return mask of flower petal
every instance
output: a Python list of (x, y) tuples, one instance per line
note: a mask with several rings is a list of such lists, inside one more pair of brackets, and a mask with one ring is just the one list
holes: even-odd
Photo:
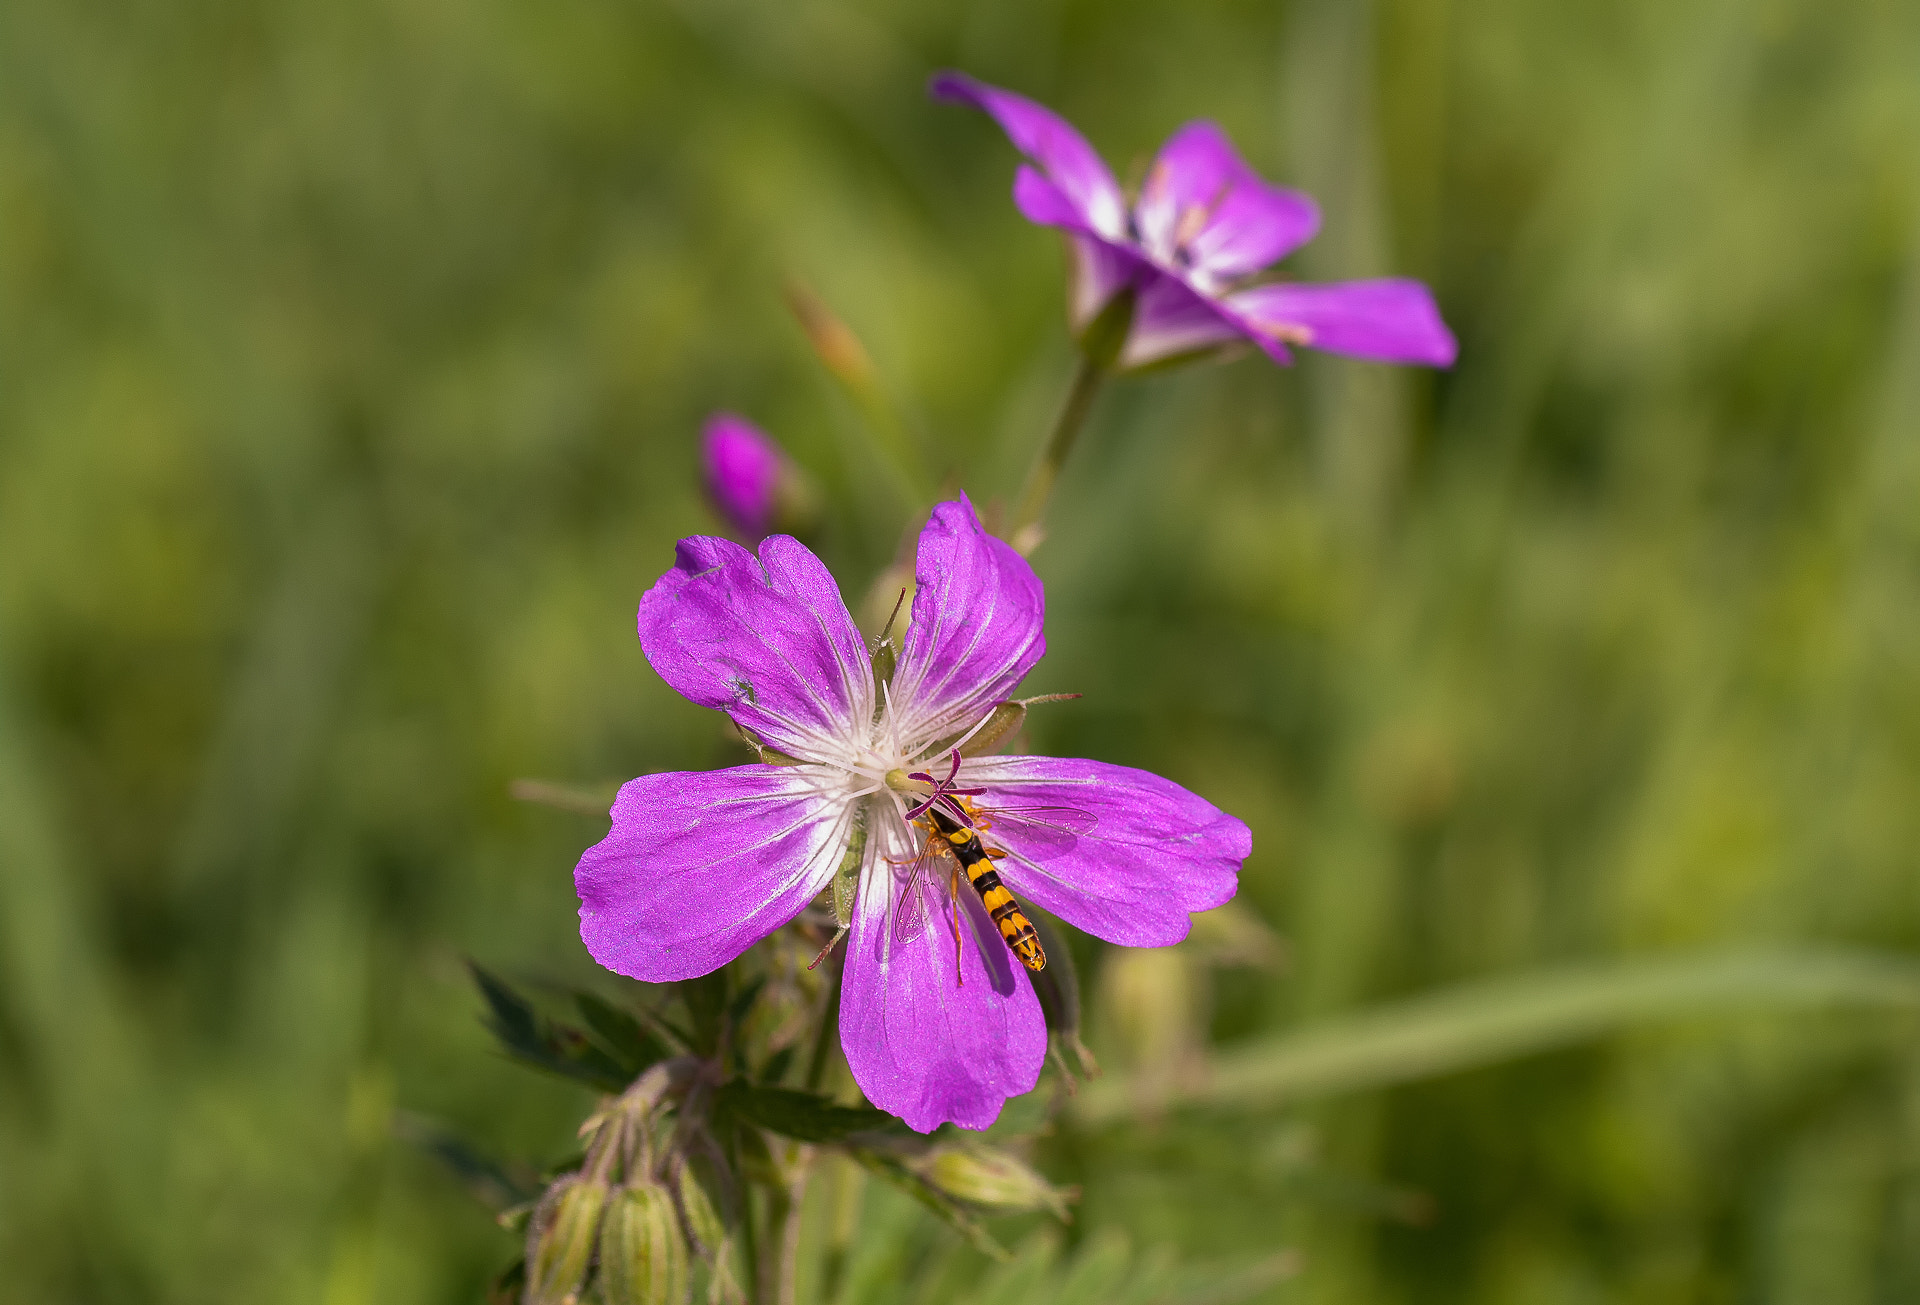
[(1248, 338), (1248, 334), (1235, 318), (1222, 312), (1219, 304), (1176, 277), (1162, 273), (1152, 273), (1140, 292), (1129, 337), (1118, 361), (1122, 368), (1136, 368), (1185, 354)]
[(650, 983), (681, 980), (713, 971), (798, 914), (827, 885), (847, 846), (854, 807), (835, 774), (813, 767), (750, 765), (718, 771), (646, 775), (624, 784), (613, 806), (611, 832), (581, 857), (575, 872), (583, 940), (595, 960), (610, 970)]
[(1017, 965), (971, 889), (961, 883), (960, 943), (956, 948), (949, 882), (927, 885), (919, 892), (929, 914), (918, 936), (904, 941), (894, 924), (899, 893), (918, 843), (891, 817), (876, 827), (888, 833), (872, 839), (849, 939), (840, 1012), (841, 1041), (854, 1078), (870, 1102), (924, 1133), (950, 1121), (964, 1128), (982, 1129), (993, 1123), (1006, 1099), (1034, 1088), (1044, 1061), (1047, 1037), (1042, 1011), (1025, 971)]
[(910, 752), (975, 724), (993, 705), (1006, 697), (1045, 652), (1043, 586), (1025, 559), (1011, 545), (986, 533), (965, 494), (958, 501), (937, 504), (919, 538), (916, 565), (917, 590), (891, 691), (893, 714), (902, 742)]
[[(1050, 110), (1029, 99), (956, 72), (938, 73), (929, 86), (936, 99), (973, 105), (993, 117), (1019, 151), (1035, 162), (1091, 230), (1118, 237), (1124, 230), (1124, 205), (1121, 192), (1103, 160), (1071, 125)], [(1052, 222), (1052, 218), (1032, 220)]]
[(1213, 123), (1201, 121), (1185, 125), (1162, 147), (1133, 211), (1141, 242), (1163, 262), (1188, 269), (1205, 282), (1217, 285), (1265, 268), (1313, 237), (1321, 220), (1316, 203), (1304, 193), (1269, 185), (1242, 160), (1224, 133)]
[[(1239, 866), (1251, 849), (1249, 827), (1184, 788), (1149, 772), (1094, 761), (1036, 756), (1001, 756), (970, 759), (961, 766), (961, 782), (988, 790), (977, 803), (1006, 814), (993, 818), (985, 840), (1009, 853), (996, 864), (1002, 879), (1014, 893), (1097, 937), (1127, 946), (1165, 946), (1182, 940), (1190, 929), (1188, 914), (1222, 905), (1236, 894)], [(1093, 827), (1069, 843), (1046, 824), (1048, 812), (1029, 812), (1036, 832), (1024, 833), (1020, 808), (1068, 808), (1096, 818)]]
[(701, 536), (679, 541), (675, 566), (642, 597), (638, 613), (639, 637), (648, 660), (663, 679), (692, 702), (725, 711), (776, 749), (804, 759), (832, 756), (872, 718), (873, 687), (866, 649), (830, 574), (814, 555), (790, 536), (774, 536), (762, 543), (758, 557), (728, 540)]
[(1161, 275), (1130, 248), (1118, 245), (1097, 235), (1077, 231), (1070, 234), (1069, 246), (1074, 262), (1069, 318), (1076, 333), (1084, 329), (1122, 288), (1143, 278), (1157, 278)]
[(1458, 348), (1424, 283), (1405, 278), (1322, 284), (1279, 283), (1254, 287), (1229, 296), (1226, 304), (1258, 331), (1278, 340), (1378, 361), (1451, 366)]

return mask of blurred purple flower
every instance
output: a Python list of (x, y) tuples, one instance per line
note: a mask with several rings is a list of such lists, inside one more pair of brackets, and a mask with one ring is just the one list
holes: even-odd
[(1289, 344), (1382, 361), (1449, 366), (1457, 348), (1426, 287), (1416, 280), (1390, 279), (1311, 285), (1283, 282), (1247, 285), (1248, 280), (1312, 238), (1319, 225), (1319, 211), (1310, 196), (1267, 184), (1243, 162), (1218, 126), (1204, 121), (1187, 124), (1163, 146), (1131, 206), (1098, 154), (1065, 119), (1021, 96), (951, 71), (936, 76), (930, 89), (936, 98), (974, 105), (992, 116), (1033, 166), (1022, 164), (1014, 184), (1014, 203), (1031, 222), (1063, 228), (1069, 235), (1077, 266), (1071, 312), (1076, 331), (1082, 331), (1114, 296), (1131, 286), (1137, 295), (1130, 334), (1117, 360), (1120, 367), (1137, 367), (1250, 339), (1278, 363), (1290, 362)]
[(711, 416), (704, 427), (702, 442), (702, 465), (706, 489), (719, 513), (743, 537), (755, 545), (772, 531), (778, 513), (778, 492), (786, 459), (778, 447), (765, 433), (741, 416), (722, 412)]
[[(946, 1120), (975, 1129), (991, 1124), (1005, 1099), (1034, 1087), (1046, 1052), (1046, 1028), (1035, 991), (972, 891), (960, 886), (961, 946), (948, 927), (895, 928), (899, 911), (921, 909), (901, 890), (926, 837), (901, 775), (926, 768), (1002, 703), (1044, 651), (1042, 586), (1026, 561), (1006, 543), (986, 534), (966, 497), (936, 506), (919, 540), (911, 620), (890, 685), (876, 685), (868, 651), (824, 565), (792, 537), (771, 536), (755, 555), (731, 541), (700, 536), (680, 541), (676, 564), (642, 599), (637, 620), (642, 647), (656, 671), (690, 701), (727, 712), (740, 727), (794, 764), (753, 764), (712, 772), (644, 775), (620, 789), (607, 838), (584, 854), (576, 871), (583, 941), (599, 964), (645, 982), (677, 981), (711, 972), (795, 917), (828, 886), (851, 847), (861, 855), (840, 1007), (840, 1035), (850, 1068), (869, 1100), (926, 1133)], [(1251, 837), (1245, 824), (1161, 777), (1095, 761), (1009, 756), (966, 758), (953, 778), (985, 806), (1076, 809), (1085, 819), (1073, 835), (1008, 821), (991, 829), (1000, 877), (1015, 894), (1096, 935), (1127, 946), (1169, 946), (1187, 935), (1190, 914), (1231, 899)], [(913, 891), (942, 920), (951, 919), (946, 875)]]

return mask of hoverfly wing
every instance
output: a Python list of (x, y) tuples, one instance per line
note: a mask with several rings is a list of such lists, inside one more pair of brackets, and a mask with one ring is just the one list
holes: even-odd
[(926, 899), (931, 889), (933, 863), (938, 859), (939, 851), (934, 839), (928, 837), (907, 872), (894, 905), (893, 918), (893, 936), (896, 943), (904, 945), (917, 940), (924, 932), (930, 914)]
[(1019, 855), (1040, 861), (1071, 850), (1080, 838), (1091, 833), (1097, 825), (1097, 817), (1086, 810), (1064, 806), (1041, 805), (1025, 806), (1016, 805), (981, 808), (993, 829), (1013, 836), (1010, 849)]

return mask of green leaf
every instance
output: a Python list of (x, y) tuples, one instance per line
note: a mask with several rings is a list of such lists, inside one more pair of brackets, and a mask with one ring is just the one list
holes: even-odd
[(873, 1108), (843, 1106), (816, 1094), (789, 1088), (751, 1085), (739, 1079), (725, 1084), (717, 1093), (716, 1106), (745, 1122), (800, 1141), (812, 1143), (836, 1143), (861, 1134), (904, 1133), (906, 1127), (895, 1117)]
[(590, 1030), (620, 1063), (628, 1079), (636, 1078), (647, 1068), (672, 1054), (670, 1049), (644, 1027), (631, 1013), (619, 1009), (592, 993), (576, 990), (573, 994), (575, 1003)]
[(468, 965), (490, 1009), (485, 1023), (512, 1059), (609, 1093), (624, 1089), (633, 1076), (625, 1073), (622, 1063), (578, 1029), (543, 1016), (533, 1005), (498, 977), (472, 962)]
[(686, 1006), (691, 1026), (693, 1049), (701, 1055), (712, 1055), (718, 1047), (723, 1023), (728, 1007), (728, 970), (724, 967), (707, 975), (680, 983), (676, 986)]
[(396, 1136), (439, 1160), (474, 1198), (497, 1213), (538, 1198), (543, 1188), (537, 1174), (523, 1166), (510, 1166), (492, 1158), (446, 1125), (424, 1116), (402, 1111), (394, 1115), (393, 1127)]
[(1072, 1108), (1083, 1122), (1099, 1123), (1131, 1118), (1140, 1110), (1189, 1104), (1217, 1108), (1261, 1107), (1420, 1080), (1532, 1054), (1651, 1021), (1739, 1012), (1856, 1005), (1920, 1009), (1920, 963), (1902, 956), (1849, 951), (1776, 951), (1694, 955), (1573, 966), (1476, 981), (1320, 1022), (1232, 1048), (1215, 1056), (1200, 1086), (1150, 1085), (1110, 1077), (1081, 1091)]

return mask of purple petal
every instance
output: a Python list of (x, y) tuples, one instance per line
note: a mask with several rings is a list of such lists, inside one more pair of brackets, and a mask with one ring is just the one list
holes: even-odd
[(891, 819), (892, 834), (875, 838), (854, 914), (843, 980), (839, 1030), (850, 1070), (868, 1100), (925, 1133), (948, 1121), (973, 1130), (990, 1126), (1007, 1098), (1032, 1090), (1038, 1080), (1048, 1041), (1043, 1016), (1025, 971), (1017, 965), (971, 889), (961, 883), (960, 943), (956, 948), (949, 880), (927, 885), (921, 896), (930, 915), (916, 938), (904, 939), (894, 923), (901, 883), (909, 867), (888, 862), (913, 856), (915, 842)]
[(1379, 361), (1451, 366), (1458, 349), (1425, 284), (1405, 278), (1318, 284), (1279, 283), (1254, 287), (1229, 296), (1226, 303), (1259, 333), (1276, 340)]
[[(1071, 125), (1048, 109), (1024, 97), (955, 72), (937, 74), (929, 88), (936, 99), (973, 105), (994, 117), (1016, 148), (1037, 164), (1084, 226), (1117, 238), (1125, 228), (1123, 196), (1103, 160)], [(1053, 223), (1052, 217), (1032, 219)]]
[(810, 767), (752, 765), (712, 772), (644, 775), (623, 785), (613, 806), (609, 835), (582, 856), (575, 871), (583, 941), (596, 961), (610, 970), (650, 983), (678, 980), (709, 973), (797, 915), (829, 882), (848, 842), (853, 806), (839, 784)]
[(777, 750), (805, 759), (833, 755), (871, 719), (873, 687), (866, 648), (827, 569), (803, 546), (789, 536), (773, 536), (762, 544), (758, 557), (729, 540), (700, 536), (679, 541), (675, 566), (642, 597), (638, 613), (639, 637), (650, 664), (670, 685), (694, 703), (723, 710)]
[(740, 534), (757, 544), (771, 529), (776, 507), (776, 491), (784, 459), (777, 446), (753, 424), (732, 413), (717, 413), (708, 420), (703, 431), (702, 462), (706, 488), (719, 512)]
[(1031, 166), (1022, 163), (1016, 172), (1013, 195), (1017, 209), (1031, 222), (1078, 230), (1089, 230), (1085, 214), (1058, 186)]
[(1183, 127), (1161, 149), (1133, 212), (1143, 245), (1165, 264), (1185, 268), (1208, 283), (1219, 284), (1263, 269), (1313, 237), (1320, 221), (1315, 201), (1303, 193), (1269, 185), (1241, 159), (1223, 132), (1211, 122), (1196, 122)]
[[(1034, 756), (972, 758), (960, 768), (963, 783), (988, 789), (978, 804), (1007, 810), (1007, 817), (993, 821), (985, 840), (1009, 853), (996, 867), (1013, 892), (1096, 937), (1128, 946), (1163, 946), (1178, 942), (1189, 932), (1189, 914), (1219, 906), (1234, 897), (1240, 865), (1251, 849), (1249, 827), (1178, 785), (1145, 771), (1093, 761)], [(1021, 807), (1073, 809), (1096, 818), (1096, 823), (1064, 849), (1058, 836), (1040, 823), (1037, 835), (1022, 831)], [(1046, 812), (1035, 812), (1036, 822), (1046, 820)]]
[(1074, 261), (1074, 273), (1071, 291), (1070, 319), (1076, 331), (1087, 326), (1115, 294), (1127, 285), (1143, 278), (1160, 277), (1136, 252), (1095, 235), (1075, 232), (1070, 238), (1070, 247)]
[(1156, 273), (1147, 280), (1137, 302), (1132, 328), (1118, 363), (1124, 368), (1138, 367), (1184, 354), (1247, 338), (1247, 332), (1235, 319), (1222, 313), (1219, 304), (1174, 276)]
[(1006, 698), (1044, 651), (1044, 598), (1041, 583), (1026, 560), (1007, 543), (986, 533), (965, 494), (957, 501), (937, 504), (919, 538), (916, 565), (917, 590), (890, 695), (901, 740), (910, 749), (972, 726), (996, 703)]

